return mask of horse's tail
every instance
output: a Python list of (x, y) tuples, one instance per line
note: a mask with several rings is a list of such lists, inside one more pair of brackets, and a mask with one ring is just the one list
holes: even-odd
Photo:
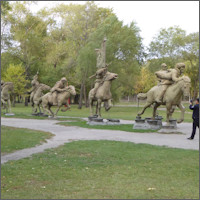
[(147, 97), (147, 93), (139, 93), (137, 96), (138, 99), (141, 100), (145, 100)]

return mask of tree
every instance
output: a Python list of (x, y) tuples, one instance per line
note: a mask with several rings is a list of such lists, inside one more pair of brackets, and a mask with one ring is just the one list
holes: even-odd
[(153, 74), (155, 73), (150, 72), (149, 67), (148, 69), (148, 65), (144, 66), (141, 69), (139, 76), (137, 76), (137, 80), (135, 85), (134, 87), (136, 94), (141, 93), (145, 93), (149, 91), (152, 87), (156, 85), (157, 80), (155, 75)]
[[(117, 100), (123, 93), (132, 94), (134, 82), (136, 75), (139, 71), (139, 61), (138, 57), (142, 50), (141, 38), (139, 35), (139, 30), (135, 23), (131, 23), (130, 25), (123, 25), (123, 22), (118, 20), (115, 15), (110, 15), (103, 23), (98, 26), (97, 30), (92, 33), (89, 38), (87, 43), (80, 51), (78, 58), (77, 74), (77, 79), (81, 80), (81, 90), (83, 94), (85, 89), (90, 90), (94, 80), (89, 80), (88, 77), (95, 73), (97, 69), (96, 66), (96, 54), (94, 49), (100, 47), (102, 41), (105, 36), (107, 37), (106, 48), (106, 63), (112, 63), (108, 66), (108, 70), (119, 74), (119, 78), (117, 81), (113, 81), (112, 86), (112, 93), (115, 100)], [(84, 100), (88, 97), (84, 95)], [(129, 80), (130, 82), (126, 81)]]
[(13, 82), (14, 86), (14, 94), (16, 95), (23, 96), (25, 94), (26, 90), (26, 88), (25, 87), (28, 81), (26, 79), (25, 70), (22, 66), (22, 64), (17, 65), (11, 64), (10, 64), (6, 71), (3, 75), (2, 77), (5, 82)]
[(182, 51), (184, 62), (185, 60), (186, 66), (186, 70), (185, 74), (189, 76), (191, 79), (191, 95), (193, 99), (196, 99), (199, 93), (199, 33), (191, 33), (193, 34), (189, 34), (186, 38), (186, 43), (183, 53)]

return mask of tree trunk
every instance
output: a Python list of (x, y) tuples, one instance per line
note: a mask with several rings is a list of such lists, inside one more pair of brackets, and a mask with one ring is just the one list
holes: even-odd
[(25, 97), (25, 104), (23, 105), (28, 106), (28, 97)]
[(83, 91), (84, 87), (83, 89), (84, 85), (82, 81), (81, 86), (80, 93), (79, 104), (78, 109), (81, 109), (82, 107), (83, 93)]
[(88, 98), (86, 90), (86, 87), (84, 83), (84, 95), (85, 107), (86, 107), (90, 106), (88, 104)]

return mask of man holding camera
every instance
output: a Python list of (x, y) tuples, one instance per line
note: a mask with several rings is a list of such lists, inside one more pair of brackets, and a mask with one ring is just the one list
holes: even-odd
[(189, 107), (192, 111), (193, 109), (193, 116), (192, 114), (193, 122), (193, 128), (191, 136), (188, 138), (186, 138), (190, 140), (194, 139), (194, 138), (196, 131), (196, 127), (200, 128), (199, 127), (199, 98), (197, 98), (194, 107), (191, 100), (190, 102), (190, 106)]

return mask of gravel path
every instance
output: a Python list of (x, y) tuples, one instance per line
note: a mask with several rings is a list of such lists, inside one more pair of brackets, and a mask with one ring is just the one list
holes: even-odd
[[(1, 156), (1, 163), (4, 163), (10, 160), (16, 160), (31, 156), (33, 154), (43, 152), (45, 149), (54, 148), (64, 144), (72, 141), (83, 140), (108, 140), (128, 142), (149, 144), (162, 146), (166, 146), (174, 148), (190, 149), (197, 150), (199, 149), (199, 134), (197, 133), (194, 140), (187, 140), (186, 138), (190, 136), (192, 125), (191, 123), (183, 123), (178, 125), (177, 131), (184, 133), (185, 134), (176, 134), (168, 135), (170, 134), (148, 133), (136, 133), (119, 131), (111, 130), (106, 130), (90, 129), (68, 126), (70, 127), (63, 126), (56, 124), (60, 121), (47, 119), (47, 120), (28, 119), (6, 118), (1, 118), (1, 124), (6, 126), (10, 126), (20, 128), (25, 128), (44, 131), (53, 133), (55, 135), (45, 143), (41, 145), (34, 147), (16, 151), (16, 152)], [(121, 120), (121, 123), (125, 123), (127, 124), (134, 123), (134, 121)]]

